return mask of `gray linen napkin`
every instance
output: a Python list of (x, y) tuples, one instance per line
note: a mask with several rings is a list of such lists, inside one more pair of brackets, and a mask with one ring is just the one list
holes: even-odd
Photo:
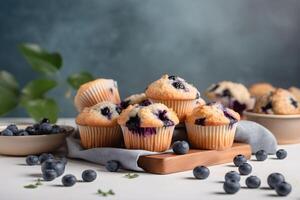
[[(103, 165), (110, 160), (115, 160), (119, 161), (124, 169), (132, 170), (137, 171), (143, 171), (143, 169), (138, 166), (137, 162), (140, 156), (147, 155), (156, 154), (156, 152), (153, 152), (141, 150), (132, 150), (116, 148), (97, 148), (84, 150), (80, 144), (80, 140), (71, 136), (66, 139), (68, 151), (68, 157), (75, 158), (79, 158), (85, 160)], [(262, 126), (254, 122), (248, 121), (240, 121), (237, 125), (237, 129), (235, 137), (235, 142), (241, 142), (250, 144), (252, 149), (252, 154), (259, 150), (264, 149), (268, 153), (273, 155), (276, 151), (277, 147), (277, 142), (274, 136), (269, 130)], [(179, 138), (186, 138), (186, 130), (181, 126), (175, 129), (174, 137)]]

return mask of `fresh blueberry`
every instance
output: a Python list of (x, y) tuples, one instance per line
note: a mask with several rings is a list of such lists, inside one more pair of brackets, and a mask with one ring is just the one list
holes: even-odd
[(292, 186), (288, 183), (284, 181), (285, 182), (283, 182), (278, 185), (277, 186), (275, 189), (277, 194), (280, 196), (287, 196), (292, 190)]
[(257, 151), (255, 155), (257, 160), (258, 161), (263, 161), (267, 159), (268, 155), (265, 150), (260, 150), (258, 151)]
[(52, 128), (52, 134), (55, 134), (60, 133), (61, 129), (60, 130), (60, 126), (56, 125), (53, 125)]
[(235, 180), (239, 182), (240, 180), (240, 174), (239, 174), (235, 171), (229, 171), (231, 172), (227, 172), (225, 175), (225, 181), (231, 180)]
[(55, 170), (51, 169), (48, 169), (44, 171), (42, 175), (43, 175), (43, 179), (46, 181), (50, 181), (54, 180), (57, 176), (57, 172)]
[(247, 161), (247, 160), (244, 155), (238, 154), (240, 155), (235, 156), (233, 160), (234, 165), (237, 167), (238, 167), (244, 163), (248, 162)]
[(248, 188), (256, 188), (260, 187), (261, 183), (261, 180), (256, 176), (249, 176), (246, 180), (246, 184)]
[(54, 159), (54, 156), (52, 154), (48, 153), (44, 153), (39, 156), (39, 160), (41, 164), (45, 161), (49, 159)]
[(242, 163), (244, 164), (240, 165), (238, 169), (241, 175), (249, 175), (252, 171), (252, 166), (251, 165), (247, 163)]
[(41, 123), (40, 126), (40, 132), (43, 134), (50, 134), (52, 131), (52, 125), (48, 123)]
[(12, 131), (8, 129), (4, 129), (1, 133), (2, 136), (13, 136), (14, 135)]
[(32, 155), (30, 155), (26, 157), (26, 161), (27, 165), (37, 165), (39, 162), (39, 160), (38, 156)]
[(97, 178), (97, 174), (96, 171), (89, 169), (90, 170), (86, 170), (82, 172), (82, 177), (83, 181), (87, 182), (91, 182), (95, 180)]
[(45, 123), (50, 123), (50, 120), (46, 118), (43, 118), (40, 122), (40, 124)]
[(183, 83), (179, 81), (175, 81), (177, 82), (173, 82), (172, 85), (174, 88), (179, 89), (185, 89), (185, 87)]
[(283, 175), (279, 173), (273, 173), (269, 175), (267, 179), (268, 184), (272, 190), (273, 189), (277, 187), (276, 186), (285, 181), (285, 179)]
[(12, 125), (7, 126), (7, 130), (8, 129), (13, 132), (14, 136), (15, 135), (19, 132), (18, 127), (14, 124), (10, 124)]
[(181, 155), (186, 154), (189, 150), (189, 144), (185, 141), (176, 141), (172, 146), (173, 152), (176, 154)]
[(210, 172), (210, 171), (207, 167), (203, 166), (198, 166), (193, 169), (193, 174), (196, 179), (205, 179), (209, 176)]
[(36, 131), (34, 127), (33, 126), (30, 126), (26, 127), (25, 131), (30, 135), (36, 135)]
[(279, 159), (285, 159), (287, 157), (287, 153), (286, 150), (282, 149), (279, 149), (276, 153), (276, 157)]
[(28, 136), (29, 135), (27, 131), (23, 130), (20, 130), (17, 134), (17, 136)]
[(119, 162), (114, 160), (111, 160), (107, 162), (105, 166), (107, 170), (111, 172), (115, 172), (119, 170), (120, 166), (120, 163)]
[(63, 176), (62, 180), (62, 184), (65, 186), (69, 187), (74, 185), (77, 181), (76, 177), (73, 175), (70, 174)]
[(57, 174), (57, 177), (61, 176), (64, 172), (65, 170), (65, 166), (63, 162), (62, 161), (58, 161), (53, 159), (49, 159), (45, 161), (42, 164), (41, 169), (43, 173), (47, 170), (55, 170)]
[(234, 194), (239, 191), (240, 187), (240, 183), (238, 181), (231, 179), (229, 180), (224, 182), (223, 188), (226, 193), (229, 194)]

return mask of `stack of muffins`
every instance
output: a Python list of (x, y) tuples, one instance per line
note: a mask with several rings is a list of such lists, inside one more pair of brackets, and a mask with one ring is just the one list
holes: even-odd
[[(116, 81), (109, 79), (99, 79), (82, 85), (75, 96), (75, 105), (78, 111), (80, 112), (76, 119), (80, 134), (82, 145), (85, 148), (110, 147), (122, 147), (123, 141), (126, 149), (139, 149), (160, 152), (168, 150), (170, 147), (175, 126), (180, 123), (185, 124), (187, 131), (188, 139), (193, 148), (223, 150), (231, 147), (233, 143), (236, 128), (236, 124), (240, 119), (239, 113), (219, 103), (212, 103), (206, 104), (195, 87), (180, 77), (176, 76), (163, 75), (161, 78), (155, 81), (148, 86), (144, 93), (131, 95), (121, 102)], [(234, 108), (238, 108), (248, 106), (247, 100), (251, 99), (249, 94), (249, 99), (242, 97), (245, 93), (244, 88), (239, 85), (239, 90), (244, 94), (240, 96), (233, 91), (231, 97), (235, 102), (227, 104)], [(210, 92), (219, 90), (218, 87), (223, 88), (222, 84), (209, 90)], [(212, 97), (220, 97), (216, 95), (208, 95)], [(230, 84), (226, 83), (231, 88)]]

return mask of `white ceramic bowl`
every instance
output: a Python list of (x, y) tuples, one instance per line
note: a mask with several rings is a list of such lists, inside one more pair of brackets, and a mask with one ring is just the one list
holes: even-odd
[[(60, 126), (66, 129), (66, 133), (61, 133), (46, 135), (41, 135), (19, 136), (0, 136), (0, 154), (4, 155), (17, 156), (24, 156), (32, 154), (39, 154), (47, 152), (52, 152), (58, 149), (65, 142), (65, 138), (74, 131), (74, 128), (70, 126)], [(17, 125), (19, 129), (20, 128), (24, 128), (27, 126), (25, 125)], [(1, 131), (7, 127), (5, 126), (0, 126), (0, 131)]]
[(277, 140), (278, 144), (289, 144), (300, 143), (300, 115), (282, 115), (264, 114), (249, 112), (244, 112), (244, 116), (245, 116), (247, 120), (256, 122), (262, 125), (268, 129), (273, 133)]

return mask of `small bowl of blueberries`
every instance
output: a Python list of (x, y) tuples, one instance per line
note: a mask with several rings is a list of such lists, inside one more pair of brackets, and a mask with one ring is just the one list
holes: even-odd
[(0, 154), (4, 155), (15, 156), (24, 156), (32, 154), (40, 154), (46, 152), (52, 152), (56, 150), (63, 145), (67, 136), (74, 132), (74, 128), (70, 126), (51, 124), (48, 119), (44, 118), (40, 122), (33, 124), (21, 124), (17, 125), (15, 124), (11, 124), (7, 126), (0, 126)]

